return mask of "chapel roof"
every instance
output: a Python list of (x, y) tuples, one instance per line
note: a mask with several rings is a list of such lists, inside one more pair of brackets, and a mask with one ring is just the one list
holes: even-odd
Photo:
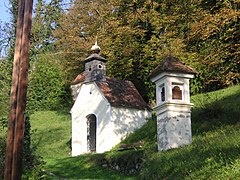
[(82, 73), (81, 73), (75, 78), (71, 84), (71, 85), (75, 85), (85, 81), (85, 76), (83, 71)]
[(166, 72), (174, 72), (181, 73), (192, 74), (196, 74), (197, 72), (197, 71), (189, 66), (185, 65), (185, 63), (181, 61), (177, 58), (172, 56), (168, 56), (150, 73), (149, 77), (152, 78), (165, 71)]
[(106, 82), (96, 82), (96, 83), (107, 99), (112, 106), (119, 107), (124, 107), (142, 109), (150, 109), (150, 108), (139, 93), (135, 86), (131, 81), (121, 80), (116, 79), (107, 77), (106, 80)]
[[(103, 94), (110, 104), (114, 107), (137, 108), (135, 109), (151, 109), (143, 99), (134, 85), (131, 81), (117, 80), (119, 79), (114, 78), (106, 77), (106, 81), (103, 81), (95, 82), (100, 90), (101, 90)], [(85, 78), (84, 72), (83, 72), (76, 77), (72, 84), (73, 85), (83, 82), (84, 82)]]

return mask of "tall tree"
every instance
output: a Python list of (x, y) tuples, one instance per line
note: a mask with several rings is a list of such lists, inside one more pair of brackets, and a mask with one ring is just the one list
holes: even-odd
[(7, 29), (5, 28), (8, 38), (8, 46), (9, 48), (7, 54), (7, 58), (11, 61), (13, 61), (14, 53), (15, 38), (16, 30), (17, 19), (18, 7), (18, 0), (9, 0), (10, 4), (10, 7), (9, 7), (11, 19), (9, 23), (6, 23), (7, 27), (8, 27)]
[(240, 10), (239, 12), (240, 5), (239, 0), (234, 0), (228, 1), (224, 0), (218, 1), (209, 1), (203, 0), (199, 7), (196, 13), (198, 20), (191, 24), (191, 33), (189, 37), (190, 41), (188, 46), (191, 51), (197, 52), (200, 61), (199, 67), (199, 71), (204, 78), (202, 82), (204, 90), (207, 91), (213, 90), (221, 88), (238, 83), (239, 83), (240, 79), (240, 75), (239, 71), (240, 67), (239, 57), (240, 47), (240, 35), (239, 31), (240, 25)]
[(11, 85), (12, 65), (14, 53), (15, 37), (16, 28), (17, 16), (18, 1), (16, 0), (10, 0), (9, 3), (9, 7), (8, 9), (10, 13), (10, 21), (3, 24), (2, 24), (1, 28), (0, 37), (0, 49), (4, 52), (0, 52), (4, 54), (4, 59), (1, 59), (0, 66), (1, 71), (0, 72), (0, 121), (4, 128), (7, 124), (6, 123), (8, 119), (9, 111), (9, 102)]
[(66, 58), (65, 65), (66, 71), (69, 75), (69, 79), (71, 79), (78, 73), (82, 70), (81, 60), (88, 55), (88, 51), (95, 40), (97, 35), (100, 42), (101, 37), (99, 36), (99, 32), (105, 29), (106, 23), (107, 14), (109, 13), (113, 3), (108, 0), (103, 0), (95, 1), (97, 0), (90, 1), (76, 0), (70, 8), (68, 13), (63, 14), (61, 18), (58, 22), (59, 26), (54, 33), (58, 40), (57, 43), (57, 48), (62, 54)]
[(32, 55), (40, 54), (43, 53), (56, 50), (55, 49), (55, 43), (56, 39), (53, 35), (53, 31), (58, 27), (58, 23), (57, 22), (60, 16), (63, 11), (61, 4), (63, 0), (52, 0), (48, 3), (45, 2), (45, 0), (38, 0), (36, 4), (35, 11), (35, 15), (33, 19), (33, 26), (31, 34), (31, 40), (32, 46), (31, 51)]
[(97, 1), (88, 1), (76, 0), (68, 13), (64, 14), (60, 21), (60, 26), (54, 33), (58, 38), (57, 47), (63, 51), (66, 58), (66, 69), (75, 71), (70, 75), (73, 80), (75, 75), (81, 71), (80, 61), (86, 57), (88, 53), (87, 51), (93, 43), (96, 36), (98, 37), (99, 44), (102, 48), (103, 55), (108, 57), (108, 74), (119, 78), (132, 80), (146, 100), (153, 98), (153, 91), (152, 86), (147, 77), (151, 70), (166, 56), (171, 55), (176, 56), (183, 61), (197, 69), (200, 72), (192, 82), (192, 92), (196, 93), (198, 92), (211, 90), (239, 82), (239, 76), (238, 69), (239, 35), (237, 29), (239, 29), (239, 5), (238, 0), (227, 1), (225, 0), (217, 1), (177, 0), (145, 0), (118, 0), (113, 2), (105, 0)]
[(94, 41), (94, 37), (98, 36), (99, 43), (102, 47), (103, 53), (108, 59), (108, 74), (115, 77), (123, 79), (128, 79), (134, 82), (138, 89), (146, 100), (153, 97), (152, 90), (148, 90), (151, 86), (147, 78), (148, 74), (166, 55), (173, 54), (184, 60), (194, 57), (192, 53), (186, 52), (186, 48), (185, 39), (190, 29), (189, 25), (192, 20), (189, 18), (194, 8), (194, 4), (189, 4), (184, 1), (155, 1), (149, 0), (145, 1), (139, 0), (121, 0), (110, 2), (105, 0), (101, 1), (85, 1), (77, 0), (72, 7), (68, 14), (64, 15), (60, 25), (61, 28), (57, 29), (56, 34), (59, 38), (58, 47), (63, 48), (65, 52), (68, 52), (68, 59), (72, 58), (71, 63), (67, 65), (68, 68), (79, 67), (79, 59), (84, 59), (87, 53), (86, 52)]

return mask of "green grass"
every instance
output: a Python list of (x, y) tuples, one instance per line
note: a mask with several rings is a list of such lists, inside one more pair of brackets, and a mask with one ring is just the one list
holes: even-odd
[[(192, 144), (179, 149), (175, 149), (169, 150), (165, 152), (155, 152), (148, 156), (145, 162), (142, 172), (141, 176), (146, 178), (167, 179), (226, 179), (229, 177), (234, 179), (238, 177), (240, 178), (240, 168), (239, 164), (240, 156), (240, 124), (236, 125), (229, 125), (216, 130), (210, 132), (202, 133), (201, 135), (193, 136), (193, 140)], [(238, 173), (234, 174), (231, 170), (233, 168), (238, 169)]]
[(37, 153), (44, 158), (42, 159), (46, 164), (43, 166), (44, 174), (42, 178), (47, 179), (57, 179), (61, 178), (74, 179), (94, 179), (98, 178), (105, 179), (111, 178), (118, 179), (132, 179), (131, 176), (121, 174), (115, 171), (110, 170), (98, 167), (93, 160), (98, 155), (86, 155), (80, 156), (75, 158), (71, 157), (70, 141), (71, 135), (71, 119), (70, 114), (53, 111), (40, 111), (33, 114), (30, 118), (33, 132), (32, 137), (32, 141), (33, 147), (37, 147)]
[[(156, 120), (149, 120), (143, 127), (127, 137), (122, 143), (132, 143), (141, 140), (145, 142), (144, 147), (139, 150), (134, 150), (121, 152), (116, 151), (117, 147), (111, 151), (103, 154), (87, 155), (83, 155), (76, 157), (70, 157), (70, 150), (68, 145), (71, 135), (71, 119), (69, 114), (50, 111), (38, 112), (31, 116), (31, 121), (33, 129), (37, 129), (32, 136), (34, 144), (38, 146), (38, 152), (46, 162), (44, 169), (48, 172), (54, 173), (57, 176), (48, 175), (48, 173), (44, 174), (45, 179), (57, 179), (61, 178), (70, 179), (161, 179), (235, 179), (240, 179), (240, 86), (235, 86), (230, 88), (205, 94), (200, 94), (192, 97), (192, 102), (195, 104), (192, 113), (192, 120), (193, 142), (189, 145), (178, 149), (174, 149), (163, 152), (157, 152), (156, 136)], [(134, 162), (137, 157), (141, 159), (142, 165), (141, 171), (138, 174), (132, 175), (123, 174), (100, 166), (102, 160), (112, 163), (118, 162), (126, 165), (126, 162)], [(127, 167), (133, 164), (127, 163)]]
[(76, 157), (64, 158), (60, 159), (56, 159), (49, 164), (45, 167), (47, 171), (55, 174), (57, 176), (51, 176), (47, 174), (46, 173), (44, 177), (47, 179), (57, 179), (61, 178), (68, 179), (130, 179), (135, 179), (134, 177), (126, 175), (124, 175), (118, 172), (104, 168), (100, 167), (96, 165), (95, 158), (98, 158), (99, 155), (95, 154), (97, 155), (83, 155)]
[(39, 153), (47, 163), (51, 163), (52, 160), (55, 159), (70, 157), (71, 151), (70, 147), (69, 149), (69, 144), (71, 136), (71, 120), (70, 115), (61, 113), (54, 111), (41, 111), (34, 113), (30, 118), (30, 119), (33, 132), (32, 136), (33, 142), (32, 141), (33, 146), (37, 147)]
[(224, 89), (217, 91), (205, 94), (200, 94), (192, 97), (191, 100), (194, 104), (194, 107), (192, 113), (192, 126), (194, 134), (200, 133), (205, 131), (209, 131), (222, 126), (227, 125), (235, 124), (240, 122), (240, 86), (238, 85), (239, 86), (234, 86), (230, 88)]

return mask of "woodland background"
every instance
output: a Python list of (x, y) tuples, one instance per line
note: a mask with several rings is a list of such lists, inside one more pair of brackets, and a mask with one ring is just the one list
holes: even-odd
[[(70, 1), (58, 0), (52, 0), (47, 3), (43, 0), (37, 0), (35, 4), (31, 36), (31, 42), (27, 112), (28, 116), (38, 110), (48, 110), (69, 109), (72, 104), (71, 100), (70, 85), (76, 76), (83, 71), (83, 61), (90, 53), (90, 49), (96, 40), (101, 48), (101, 55), (107, 59), (107, 75), (117, 78), (131, 80), (135, 85), (148, 104), (154, 104), (155, 88), (148, 78), (149, 73), (168, 55), (175, 56), (198, 71), (197, 75), (191, 82), (191, 93), (196, 94), (215, 90), (238, 84), (240, 79), (240, 63), (239, 59), (240, 53), (240, 0), (116, 0), (112, 1), (108, 0), (74, 0)], [(7, 125), (9, 106), (9, 100), (15, 37), (15, 30), (17, 10), (17, 0), (10, 0), (11, 21), (7, 23), (0, 22), (0, 48), (6, 52), (6, 56), (2, 57), (0, 61), (0, 114), (1, 131), (3, 135)], [(26, 157), (31, 156), (32, 150), (25, 150)], [(0, 142), (0, 147), (5, 144)]]

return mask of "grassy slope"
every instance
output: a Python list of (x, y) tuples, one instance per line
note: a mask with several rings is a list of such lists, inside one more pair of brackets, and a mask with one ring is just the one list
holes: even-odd
[(71, 120), (70, 115), (64, 114), (58, 112), (52, 111), (39, 111), (34, 114), (30, 117), (32, 129), (34, 133), (33, 133), (32, 137), (33, 141), (33, 146), (37, 146), (41, 156), (42, 156), (44, 161), (48, 163), (50, 163), (54, 156), (54, 159), (59, 159), (63, 158), (68, 157), (70, 156), (71, 150), (68, 145), (71, 137)]
[[(43, 177), (46, 179), (57, 179), (61, 178), (74, 179), (84, 179), (88, 178), (93, 179), (99, 178), (104, 179), (112, 178), (117, 179), (127, 179), (131, 177), (131, 176), (120, 174), (117, 172), (100, 168), (94, 165), (94, 156), (83, 156), (75, 158), (70, 157), (71, 153), (70, 145), (71, 131), (71, 119), (70, 115), (66, 113), (62, 113), (54, 111), (39, 111), (34, 114), (30, 117), (31, 121), (32, 131), (33, 129), (32, 142), (33, 146), (37, 146), (37, 150), (40, 156), (42, 156), (44, 161), (46, 162), (43, 169), (47, 172)], [(55, 175), (49, 175), (49, 173), (53, 173)]]
[[(135, 142), (139, 140), (144, 140), (145, 144), (144, 148), (144, 157), (143, 166), (139, 176), (142, 178), (189, 179), (225, 179), (229, 178), (234, 179), (240, 178), (240, 86), (234, 86), (234, 87), (206, 94), (197, 95), (192, 97), (192, 102), (195, 104), (192, 115), (192, 120), (193, 142), (192, 144), (179, 149), (175, 149), (164, 152), (156, 152), (156, 122), (151, 120), (141, 129), (130, 135), (123, 143)], [(69, 157), (70, 150), (67, 145), (71, 135), (71, 121), (69, 115), (48, 111), (50, 112), (37, 112), (31, 117), (32, 127), (37, 129), (33, 137), (34, 143), (38, 145), (39, 152), (47, 163), (45, 167), (48, 171), (55, 173), (59, 177), (63, 177), (69, 179), (95, 179), (107, 179), (111, 178), (118, 179), (135, 179), (134, 176), (125, 176), (113, 171), (97, 167), (95, 164), (95, 159), (101, 157), (107, 157), (109, 158), (118, 156), (121, 157), (121, 153), (113, 152), (97, 155), (86, 155), (73, 158)], [(50, 179), (49, 175), (46, 179)]]

